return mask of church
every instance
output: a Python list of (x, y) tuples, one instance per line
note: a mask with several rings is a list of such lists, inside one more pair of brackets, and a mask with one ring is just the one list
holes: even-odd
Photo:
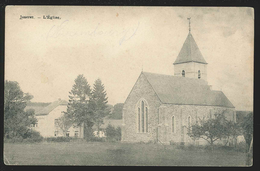
[(123, 113), (122, 142), (153, 142), (167, 144), (173, 143), (196, 144), (205, 144), (206, 140), (192, 140), (187, 133), (189, 133), (191, 126), (196, 123), (199, 119), (205, 119), (213, 117), (215, 113), (225, 111), (225, 115), (228, 120), (236, 121), (236, 117), (235, 108), (222, 91), (212, 90), (207, 81), (207, 64), (196, 43), (189, 29), (188, 35), (174, 63), (174, 75), (165, 75), (161, 74), (144, 72), (142, 71), (128, 96), (124, 104)]

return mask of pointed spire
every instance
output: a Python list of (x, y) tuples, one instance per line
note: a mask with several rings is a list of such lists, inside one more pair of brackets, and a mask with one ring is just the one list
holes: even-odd
[(173, 64), (184, 63), (191, 62), (195, 62), (200, 63), (207, 64), (207, 63), (203, 57), (191, 33), (190, 19), (191, 19), (190, 17), (186, 19), (190, 20), (189, 21), (189, 33), (181, 49), (177, 58)]

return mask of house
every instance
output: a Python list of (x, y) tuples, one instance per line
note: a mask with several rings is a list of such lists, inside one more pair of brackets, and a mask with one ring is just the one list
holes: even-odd
[(189, 144), (206, 144), (205, 140), (193, 140), (186, 134), (190, 132), (191, 125), (195, 124), (200, 119), (214, 117), (214, 113), (225, 111), (225, 115), (228, 120), (236, 121), (236, 115), (235, 108), (222, 91), (213, 91), (207, 81), (207, 63), (201, 53), (190, 31), (174, 63), (174, 75), (167, 75), (144, 72), (142, 71), (127, 98), (124, 104), (123, 113), (122, 140), (124, 142), (147, 142), (152, 141), (166, 144), (170, 144), (170, 142)]
[(62, 136), (75, 137), (82, 138), (84, 137), (83, 126), (78, 126), (73, 125), (66, 131), (66, 135), (64, 135), (62, 130), (58, 123), (58, 119), (62, 116), (64, 111), (66, 111), (68, 102), (60, 99), (58, 100), (53, 102), (40, 110), (35, 112), (35, 116), (38, 122), (34, 125), (32, 125), (32, 129), (39, 132), (43, 137), (55, 137)]

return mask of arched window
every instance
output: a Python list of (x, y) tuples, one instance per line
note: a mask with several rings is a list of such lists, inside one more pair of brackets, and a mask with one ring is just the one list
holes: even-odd
[(188, 116), (188, 133), (190, 133), (191, 129), (191, 116)]
[(172, 116), (172, 133), (175, 133), (176, 129), (175, 131), (175, 116)]
[(141, 116), (142, 123), (141, 124), (142, 128), (142, 132), (144, 132), (144, 118), (145, 120), (144, 114), (145, 116), (144, 111), (144, 101), (142, 101), (141, 104), (141, 109), (142, 113), (141, 111), (142, 115), (141, 113), (142, 117)]
[(182, 70), (182, 76), (185, 77), (185, 72), (186, 71)]
[(147, 100), (141, 99), (137, 104), (137, 132), (141, 133), (145, 133), (148, 132), (148, 113), (149, 109), (148, 104), (146, 101)]
[(148, 132), (148, 108), (146, 106), (145, 110), (146, 108), (146, 132)]
[(201, 77), (201, 74), (199, 69), (198, 71), (198, 79), (202, 78)]

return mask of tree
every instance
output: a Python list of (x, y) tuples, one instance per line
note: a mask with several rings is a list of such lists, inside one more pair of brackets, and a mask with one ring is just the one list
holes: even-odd
[(91, 101), (94, 109), (95, 123), (97, 126), (98, 135), (99, 137), (99, 133), (101, 124), (103, 124), (103, 118), (109, 114), (110, 112), (107, 107), (107, 99), (108, 99), (106, 95), (107, 95), (103, 84), (101, 83), (103, 82), (99, 79), (97, 79), (94, 84), (94, 88), (93, 89)]
[(122, 116), (124, 103), (118, 103), (114, 105), (114, 108), (111, 114), (110, 118), (113, 119), (122, 119)]
[(237, 141), (237, 137), (242, 134), (241, 127), (238, 125), (240, 124), (238, 124), (233, 121), (228, 121), (226, 125), (227, 127), (227, 133), (226, 133), (228, 140), (230, 136), (234, 141), (235, 144), (234, 144), (236, 148)]
[(241, 124), (242, 132), (243, 135), (247, 145), (247, 152), (248, 150), (253, 137), (253, 113), (251, 112), (245, 116)]
[(18, 82), (14, 81), (5, 81), (4, 94), (4, 136), (8, 138), (19, 137), (25, 138), (26, 135), (30, 129), (30, 125), (36, 123), (37, 121), (35, 117), (34, 116), (34, 110), (32, 110), (24, 111), (25, 108), (27, 103), (28, 102), (34, 97), (27, 93), (25, 93), (21, 90), (19, 85)]
[(64, 115), (59, 118), (58, 119), (56, 123), (57, 123), (57, 125), (62, 132), (64, 137), (65, 135), (66, 137), (67, 130), (71, 127), (73, 123), (71, 119), (66, 115)]
[(114, 140), (116, 136), (117, 133), (115, 128), (111, 125), (109, 124), (106, 128), (105, 132), (106, 134), (107, 140), (110, 141)]
[(121, 128), (119, 127), (116, 128), (114, 127), (110, 124), (106, 127), (105, 131), (106, 135), (108, 141), (114, 141), (112, 140), (120, 141), (121, 139)]
[(94, 113), (93, 106), (90, 101), (91, 95), (91, 89), (86, 79), (83, 75), (78, 75), (76, 79), (75, 78), (75, 83), (72, 88), (72, 89), (69, 93), (69, 102), (67, 106), (67, 111), (63, 113), (75, 124), (79, 126), (83, 124), (84, 126), (84, 137), (89, 138), (91, 138), (92, 132), (92, 128), (94, 124)]
[(201, 138), (205, 140), (206, 140), (212, 147), (214, 142), (222, 138), (226, 138), (228, 135), (229, 134), (227, 125), (227, 121), (224, 115), (224, 111), (221, 113), (219, 113), (215, 114), (215, 118), (213, 118), (205, 120), (206, 119), (201, 120), (197, 123), (193, 125), (192, 124), (192, 128), (189, 134), (190, 137), (194, 139), (198, 139)]
[(115, 131), (116, 131), (116, 139), (117, 141), (121, 141), (121, 127), (117, 127)]

